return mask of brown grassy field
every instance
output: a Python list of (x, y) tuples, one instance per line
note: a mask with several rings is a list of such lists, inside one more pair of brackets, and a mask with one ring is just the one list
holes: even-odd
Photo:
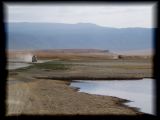
[(36, 63), (31, 65), (31, 66), (14, 70), (9, 70), (8, 83), (7, 89), (8, 89), (7, 103), (8, 107), (7, 115), (11, 115), (16, 114), (16, 115), (25, 114), (44, 115), (42, 114), (57, 115), (78, 115), (76, 114), (85, 115), (135, 115), (140, 115), (144, 114), (140, 112), (135, 108), (129, 107), (122, 104), (125, 100), (109, 96), (93, 95), (82, 93), (77, 92), (74, 88), (69, 87), (71, 80), (81, 79), (82, 80), (111, 80), (118, 79), (116, 80), (131, 79), (141, 79), (147, 77), (153, 77), (152, 74), (153, 70), (152, 69), (153, 64), (151, 58), (138, 56), (132, 57), (115, 58), (116, 54), (97, 52), (92, 53), (88, 52), (78, 53), (73, 52), (68, 53), (44, 52), (19, 51), (17, 52), (10, 52), (9, 57), (13, 58), (16, 56), (28, 54), (36, 54), (39, 59), (50, 59), (50, 61), (43, 63)]
[(56, 49), (54, 50), (43, 50), (31, 51), (33, 50), (10, 51), (7, 52), (9, 58), (13, 58), (27, 54), (35, 55), (38, 56), (39, 59), (53, 59), (70, 60), (78, 60), (76, 59), (83, 60), (99, 60), (116, 59), (152, 59), (152, 55), (148, 54), (150, 55), (128, 55), (130, 54), (124, 55), (118, 54), (103, 50), (91, 49), (86, 49), (86, 50), (81, 49), (75, 50), (77, 49), (70, 49), (65, 51), (65, 49), (56, 50)]

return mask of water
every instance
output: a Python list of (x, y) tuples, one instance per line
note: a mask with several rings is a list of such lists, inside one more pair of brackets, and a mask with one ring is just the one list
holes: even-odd
[(72, 82), (70, 86), (80, 88), (80, 90), (78, 91), (83, 92), (93, 94), (103, 95), (114, 96), (125, 99), (132, 101), (130, 102), (125, 103), (126, 105), (139, 108), (142, 112), (151, 114), (155, 115), (154, 110), (154, 80), (148, 79), (143, 79), (141, 80), (121, 80), (104, 81), (106, 80), (98, 81), (100, 80), (95, 81), (91, 81), (87, 80), (88, 81), (80, 80), (76, 80)]

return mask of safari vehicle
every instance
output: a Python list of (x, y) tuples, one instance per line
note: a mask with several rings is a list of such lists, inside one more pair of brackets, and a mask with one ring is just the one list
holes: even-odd
[(37, 62), (37, 56), (33, 55), (32, 58), (32, 62)]

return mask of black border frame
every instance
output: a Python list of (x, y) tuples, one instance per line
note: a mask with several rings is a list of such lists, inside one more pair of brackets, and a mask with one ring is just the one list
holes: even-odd
[[(0, 46), (0, 116), (4, 119), (38, 119), (84, 119), (116, 119), (114, 120), (121, 119), (148, 119), (146, 120), (154, 119), (158, 119), (160, 110), (158, 106), (160, 106), (159, 96), (158, 93), (159, 89), (158, 86), (160, 83), (160, 76), (158, 72), (159, 70), (160, 72), (160, 62), (159, 64), (160, 58), (160, 54), (158, 54), (158, 50), (160, 47), (159, 34), (158, 36), (159, 29), (158, 31), (159, 25), (159, 1), (151, 1), (153, 0), (147, 1), (142, 0), (140, 1), (124, 1), (126, 0), (120, 1), (115, 1), (113, 2), (112, 0), (102, 1), (87, 0), (75, 1), (66, 1), (60, 0), (62, 1), (54, 0), (56, 1), (48, 0), (45, 1), (41, 0), (38, 1), (34, 0), (23, 1), (19, 0), (2, 0), (0, 4), (0, 12), (1, 18), (0, 23), (1, 27), (0, 31), (1, 33)], [(156, 101), (155, 106), (157, 106), (156, 109), (156, 116), (147, 115), (141, 116), (124, 116), (120, 115), (116, 116), (100, 115), (77, 115), (73, 116), (69, 115), (58, 116), (54, 115), (30, 115), (10, 116), (5, 116), (6, 114), (6, 102), (5, 104), (6, 96), (6, 84), (7, 80), (8, 72), (6, 68), (7, 58), (6, 50), (7, 40), (6, 30), (4, 21), (5, 15), (5, 10), (4, 3), (23, 3), (21, 4), (29, 3), (33, 4), (38, 3), (42, 3), (44, 4), (49, 2), (56, 3), (65, 3), (69, 4), (76, 3), (74, 4), (83, 3), (91, 4), (104, 3), (102, 2), (107, 3), (136, 3), (155, 2), (156, 4), (156, 11), (155, 16), (157, 17), (153, 19), (155, 19), (156, 27), (154, 30), (154, 49), (155, 47), (153, 61), (154, 62), (153, 67), (153, 76), (156, 80), (155, 84), (156, 84), (155, 90), (156, 92)]]

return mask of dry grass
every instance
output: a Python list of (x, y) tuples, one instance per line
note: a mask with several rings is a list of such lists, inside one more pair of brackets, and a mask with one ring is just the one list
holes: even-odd
[(74, 52), (74, 51), (72, 52), (71, 50), (68, 52), (52, 50), (44, 51), (43, 50), (39, 51), (33, 51), (25, 50), (23, 51), (8, 51), (7, 53), (9, 58), (13, 58), (19, 55), (32, 54), (33, 54), (37, 55), (39, 59), (53, 59), (70, 60), (74, 59), (77, 60), (94, 60), (92, 59), (100, 60), (117, 59), (152, 59), (152, 56), (142, 55), (138, 56), (128, 55), (121, 55), (115, 54), (108, 52), (99, 52), (101, 51), (95, 52), (96, 51), (92, 52), (91, 51), (89, 52), (80, 52), (82, 51), (76, 52), (78, 51)]
[[(135, 115), (140, 114), (135, 109), (125, 106), (120, 103), (124, 100), (113, 97), (108, 96), (92, 95), (76, 92), (76, 90), (68, 86), (70, 80), (79, 79), (86, 79), (90, 80), (103, 79), (103, 80), (114, 79), (120, 80), (121, 79), (139, 79), (145, 77), (152, 77), (152, 61), (147, 59), (106, 59), (105, 61), (104, 57), (95, 58), (95, 56), (89, 57), (88, 54), (84, 57), (83, 53), (83, 57), (77, 54), (66, 54), (66, 56), (63, 54), (54, 54), (54, 58), (52, 54), (42, 54), (42, 53), (38, 55), (45, 58), (51, 57), (50, 58), (64, 59), (62, 60), (54, 60), (50, 62), (44, 63), (35, 64), (27, 69), (21, 69), (9, 71), (9, 78), (10, 83), (8, 87), (8, 107), (9, 107), (7, 115), (16, 114), (36, 114), (61, 115), (78, 115), (76, 114), (84, 115), (86, 114), (91, 115), (95, 114), (100, 115), (100, 114), (111, 115)], [(62, 79), (67, 80), (62, 82)], [(63, 69), (67, 67), (67, 69)]]

